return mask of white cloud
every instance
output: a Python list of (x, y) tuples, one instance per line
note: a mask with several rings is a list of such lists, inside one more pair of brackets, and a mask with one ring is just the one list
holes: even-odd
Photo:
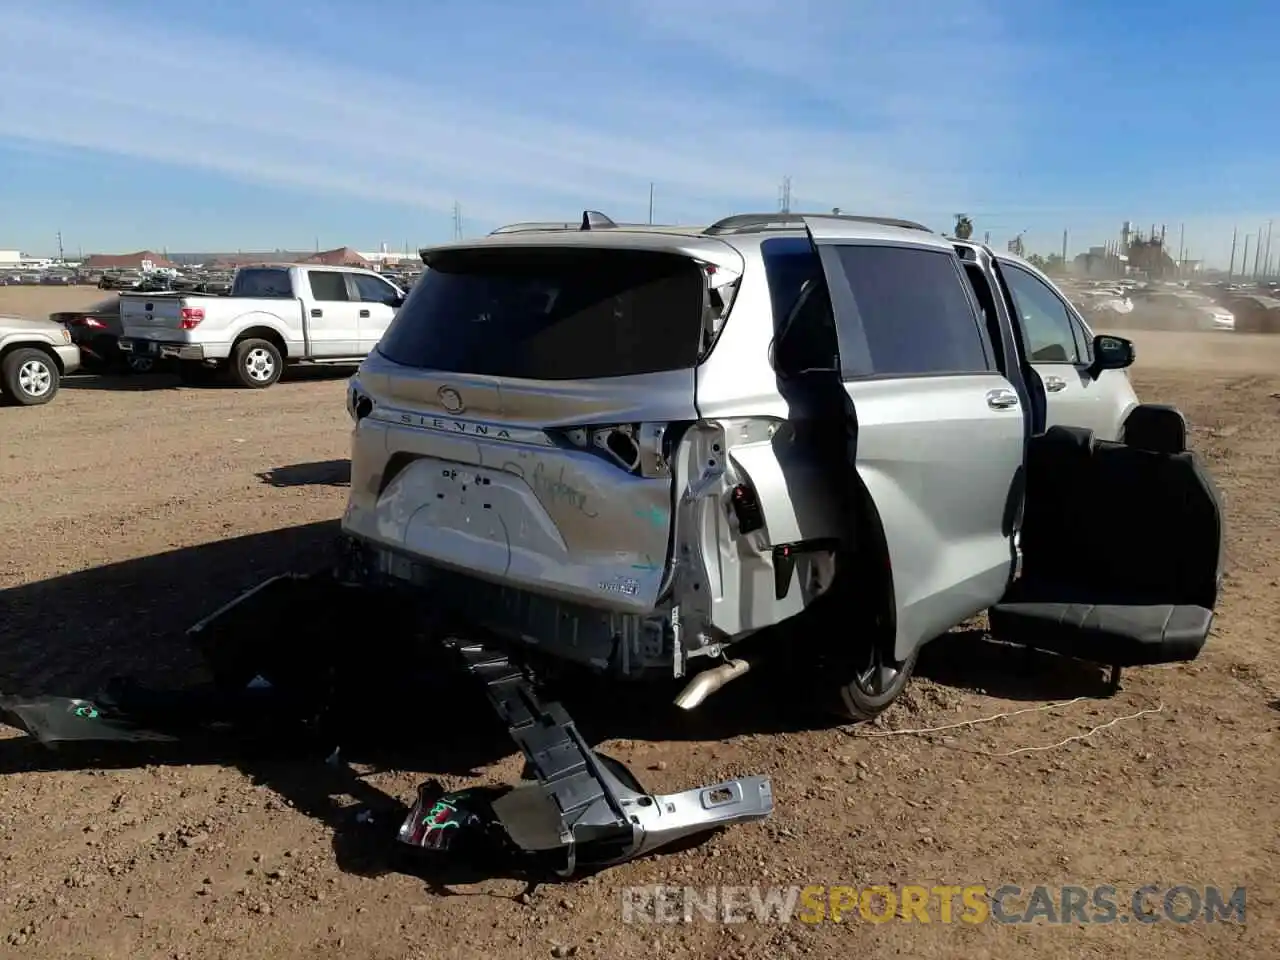
[[(665, 214), (696, 220), (742, 208), (772, 209), (782, 175), (792, 176), (795, 205), (821, 209), (833, 205), (937, 220), (990, 192), (991, 156), (1016, 159), (1016, 102), (1006, 94), (1020, 61), (981, 1), (958, 7), (918, 0), (888, 4), (847, 0), (752, 0), (714, 14), (671, 0), (594, 4), (601, 26), (633, 35), (631, 49), (592, 59), (575, 55), (583, 37), (540, 36), (537, 60), (485, 64), (487, 97), (473, 93), (466, 74), (439, 63), (435, 85), (405, 74), (402, 60), (379, 67), (366, 49), (339, 58), (308, 56), (297, 44), (238, 41), (175, 25), (110, 22), (97, 10), (61, 2), (38, 9), (0, 0), (0, 136), (170, 163), (253, 181), (446, 211), (459, 199), (472, 217), (491, 222), (563, 214), (588, 205), (629, 217), (642, 216), (649, 181), (656, 181)], [(1006, 122), (993, 129), (971, 123), (965, 105), (1001, 105)], [(650, 69), (645, 50), (661, 50), (663, 69)]]
[[(1072, 252), (1117, 236), (1122, 218), (1167, 224), (1174, 253), (1178, 219), (1186, 222), (1187, 248), (1225, 266), (1233, 223), (1249, 233), (1270, 217), (1249, 208), (1251, 185), (1270, 181), (1270, 163), (1217, 172), (1220, 183), (1236, 186), (1219, 215), (1177, 208), (1183, 183), (1145, 176), (1131, 186), (1145, 199), (1172, 197), (1169, 209), (1117, 209), (1091, 201), (1087, 187), (1062, 196), (1038, 196), (1023, 174), (1041, 163), (1024, 131), (1053, 129), (1053, 101), (1042, 96), (1045, 72), (1062, 67), (1063, 49), (1035, 48), (1010, 32), (1007, 16), (1023, 16), (1024, 7), (991, 0), (952, 5), (934, 0), (749, 0), (710, 10), (679, 0), (559, 0), (549, 5), (475, 3), (424, 13), (419, 4), (385, 9), (387, 30), (406, 23), (413, 37), (386, 36), (384, 49), (332, 39), (351, 15), (348, 6), (291, 14), (311, 32), (296, 37), (245, 19), (260, 40), (183, 25), (180, 10), (166, 20), (137, 22), (100, 3), (67, 0), (41, 5), (0, 0), (0, 135), (48, 149), (102, 151), (327, 196), (386, 201), (446, 216), (457, 200), (471, 225), (565, 216), (589, 206), (629, 220), (645, 217), (649, 182), (656, 182), (659, 220), (702, 221), (731, 212), (774, 208), (782, 176), (790, 175), (796, 209), (841, 208), (913, 218), (943, 228), (962, 209), (999, 244), (1024, 229), (1031, 250), (1056, 251), (1067, 228)], [(1052, 150), (1077, 149), (1085, 184), (1098, 146), (1051, 143)], [(328, 39), (324, 51), (301, 36)]]

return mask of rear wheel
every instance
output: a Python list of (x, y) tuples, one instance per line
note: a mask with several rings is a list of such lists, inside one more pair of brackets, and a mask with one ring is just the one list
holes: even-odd
[(0, 383), (6, 396), (18, 404), (26, 406), (45, 404), (52, 400), (58, 391), (61, 372), (52, 358), (41, 350), (33, 348), (20, 348), (8, 354), (0, 365)]
[(803, 658), (804, 690), (823, 711), (847, 722), (862, 722), (875, 719), (904, 692), (913, 674), (918, 657), (918, 650), (902, 661), (893, 656), (894, 630), (886, 606), (892, 602), (892, 586), (876, 573), (884, 569), (875, 557), (841, 552), (836, 557), (835, 580), (813, 607), (817, 637), (810, 644), (795, 644), (794, 649)]
[(834, 707), (838, 714), (848, 720), (858, 722), (874, 719), (896, 700), (904, 691), (914, 672), (918, 657), (918, 648), (905, 661), (894, 660), (890, 643), (871, 636), (863, 642), (855, 643), (850, 650), (837, 656), (827, 677), (837, 683)]
[(252, 338), (238, 343), (232, 351), (231, 370), (234, 380), (242, 386), (255, 389), (267, 388), (278, 381), (283, 371), (283, 357), (280, 349), (267, 340)]
[(124, 371), (131, 374), (147, 374), (155, 372), (156, 368), (156, 360), (150, 356), (129, 354), (124, 354)]

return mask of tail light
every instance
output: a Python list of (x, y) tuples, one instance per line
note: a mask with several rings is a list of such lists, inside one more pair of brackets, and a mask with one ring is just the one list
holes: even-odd
[(106, 324), (94, 317), (87, 316), (78, 318), (72, 321), (73, 325), (87, 327), (93, 329), (106, 329)]
[(180, 309), (180, 329), (185, 330), (189, 330), (194, 329), (197, 325), (203, 321), (205, 314), (204, 308), (184, 307)]
[(743, 535), (754, 532), (764, 527), (763, 511), (753, 488), (746, 484), (739, 484), (732, 489), (730, 496), (730, 505), (738, 522), (739, 530)]

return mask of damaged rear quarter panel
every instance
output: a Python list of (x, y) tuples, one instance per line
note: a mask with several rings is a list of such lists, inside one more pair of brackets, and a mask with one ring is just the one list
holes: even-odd
[[(673, 590), (689, 648), (704, 646), (771, 626), (801, 611), (810, 599), (801, 587), (807, 581), (807, 563), (797, 563), (789, 589), (783, 599), (776, 596), (773, 548), (778, 545), (836, 537), (839, 514), (815, 466), (793, 453), (789, 440), (792, 428), (786, 421), (767, 416), (698, 422), (688, 430), (677, 452), (674, 467), (677, 493)], [(730, 493), (739, 483), (751, 486), (761, 504), (764, 527), (743, 535), (730, 505)]]

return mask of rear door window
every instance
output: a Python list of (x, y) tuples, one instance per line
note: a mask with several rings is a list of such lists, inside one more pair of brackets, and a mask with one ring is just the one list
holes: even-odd
[(445, 251), (434, 256), (385, 334), (377, 350), (395, 363), (419, 368), (540, 380), (607, 378), (692, 368), (698, 363), (706, 276), (698, 264), (684, 256), (659, 252), (593, 249), (575, 250), (534, 248)]
[(320, 302), (345, 302), (349, 300), (345, 276), (342, 272), (334, 271), (320, 271), (310, 270), (308, 274), (308, 280), (313, 299)]
[(995, 366), (964, 277), (960, 273), (957, 258), (949, 252), (905, 246), (847, 245), (828, 248), (838, 261), (849, 289), (833, 293), (840, 336), (841, 354), (846, 376), (903, 376), (960, 374), (992, 371)]

